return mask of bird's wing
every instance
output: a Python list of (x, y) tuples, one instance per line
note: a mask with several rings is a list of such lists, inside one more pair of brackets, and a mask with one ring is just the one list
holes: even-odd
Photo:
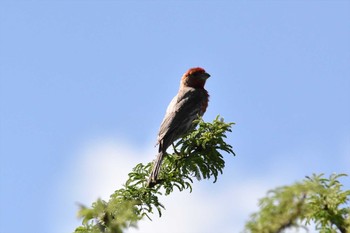
[(203, 114), (202, 108), (203, 102), (207, 101), (207, 92), (203, 89), (197, 89), (188, 87), (180, 90), (177, 96), (170, 103), (165, 116), (161, 125), (158, 135), (158, 141), (160, 144), (159, 150), (166, 150), (171, 144), (174, 141), (180, 137), (188, 131), (191, 127), (193, 122), (198, 116)]

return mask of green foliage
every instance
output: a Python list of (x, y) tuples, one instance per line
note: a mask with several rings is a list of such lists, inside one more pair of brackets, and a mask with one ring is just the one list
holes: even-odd
[(82, 226), (76, 228), (75, 233), (122, 233), (125, 228), (132, 227), (136, 227), (139, 220), (146, 216), (147, 217), (156, 210), (161, 217), (163, 207), (158, 198), (162, 194), (169, 195), (175, 187), (181, 191), (187, 189), (192, 190), (193, 177), (199, 179), (209, 179), (213, 177), (215, 183), (219, 174), (223, 173), (225, 163), (223, 159), (222, 152), (226, 152), (234, 155), (232, 147), (224, 141), (227, 132), (231, 132), (232, 123), (225, 123), (223, 119), (218, 117), (211, 123), (207, 123), (200, 119), (196, 122), (199, 126), (195, 130), (186, 135), (173, 146), (174, 153), (167, 155), (163, 161), (157, 184), (151, 188), (147, 187), (147, 181), (153, 165), (153, 163), (143, 164), (139, 164), (134, 167), (123, 187), (112, 194), (109, 201), (98, 200), (89, 207), (82, 206), (78, 214), (82, 219)]
[(159, 182), (165, 190), (166, 195), (173, 191), (173, 188), (176, 187), (181, 191), (188, 188), (191, 190), (192, 177), (198, 178), (197, 180), (213, 178), (215, 183), (219, 174), (222, 174), (225, 163), (222, 155), (222, 151), (235, 155), (231, 146), (224, 141), (226, 137), (226, 132), (231, 132), (231, 127), (234, 123), (226, 123), (218, 117), (211, 123), (207, 123), (199, 119), (197, 121), (198, 129), (193, 131), (186, 135), (173, 146), (174, 151), (173, 155), (169, 155), (164, 159), (159, 177)]
[(303, 181), (290, 186), (280, 187), (270, 191), (266, 197), (261, 199), (259, 203), (260, 207), (260, 211), (252, 215), (250, 221), (247, 222), (245, 232), (256, 233), (277, 233), (281, 232), (285, 229), (292, 227), (299, 228), (305, 228), (304, 224), (308, 225), (313, 221), (316, 225), (316, 229), (323, 233), (350, 232), (350, 208), (345, 206), (350, 197), (350, 190), (342, 191), (342, 186), (338, 179), (346, 174), (337, 175), (333, 174), (328, 179), (323, 177), (323, 174), (319, 175), (315, 175), (308, 177)]
[[(193, 178), (199, 180), (212, 178), (215, 183), (219, 175), (223, 173), (225, 163), (222, 153), (235, 155), (230, 145), (225, 142), (226, 133), (231, 131), (232, 123), (225, 123), (222, 118), (217, 117), (212, 123), (207, 123), (198, 118), (198, 128), (183, 137), (173, 145), (173, 153), (167, 154), (163, 161), (157, 182), (152, 188), (147, 186), (147, 182), (154, 163), (142, 164), (137, 164), (129, 174), (128, 179), (121, 189), (115, 191), (110, 197), (109, 201), (98, 200), (89, 207), (81, 206), (79, 215), (82, 219), (82, 226), (76, 228), (75, 233), (121, 233), (129, 227), (137, 227), (137, 222), (144, 217), (150, 218), (150, 214), (156, 212), (161, 216), (165, 206), (159, 202), (159, 195), (169, 195), (176, 188), (181, 191), (186, 190), (192, 191)], [(319, 175), (314, 175), (292, 185), (280, 187), (268, 192), (267, 196), (259, 200), (260, 211), (251, 215), (250, 219), (246, 224), (244, 233), (280, 233), (289, 228), (305, 228), (313, 222), (320, 233), (343, 233), (350, 232), (350, 209), (347, 205), (350, 197), (350, 190), (342, 190), (342, 185), (338, 180), (346, 174), (334, 174), (325, 179), (323, 174)]]

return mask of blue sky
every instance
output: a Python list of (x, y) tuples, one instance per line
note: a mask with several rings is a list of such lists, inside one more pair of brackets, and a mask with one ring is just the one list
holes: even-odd
[[(140, 223), (140, 231), (132, 230), (128, 232), (180, 232), (188, 233), (225, 232), (239, 232), (250, 214), (257, 208), (257, 199), (276, 186), (289, 184), (315, 173), (350, 173), (350, 1), (92, 1), (4, 1), (0, 1), (0, 191), (0, 233), (34, 232), (39, 233), (57, 233), (72, 232), (80, 223), (76, 217), (77, 203), (89, 204), (99, 197), (107, 198), (116, 189), (120, 188), (128, 172), (136, 163), (151, 161), (156, 153), (155, 143), (157, 131), (167, 105), (177, 91), (181, 75), (190, 67), (203, 66), (211, 76), (206, 85), (211, 97), (205, 120), (212, 121), (219, 113), (227, 121), (236, 123), (227, 141), (233, 146), (237, 156), (226, 158), (227, 163), (224, 173), (216, 184), (209, 181), (195, 183), (193, 194), (179, 193), (163, 198), (167, 209), (162, 218)], [(345, 188), (350, 189), (349, 178), (344, 178)]]

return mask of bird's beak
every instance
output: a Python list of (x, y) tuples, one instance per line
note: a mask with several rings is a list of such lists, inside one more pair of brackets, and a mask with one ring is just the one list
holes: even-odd
[(209, 74), (205, 72), (203, 75), (204, 78), (207, 79), (210, 77), (210, 74)]

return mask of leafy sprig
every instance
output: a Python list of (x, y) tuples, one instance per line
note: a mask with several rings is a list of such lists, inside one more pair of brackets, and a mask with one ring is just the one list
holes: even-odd
[(176, 188), (181, 191), (188, 189), (192, 191), (193, 176), (199, 180), (213, 178), (216, 183), (219, 174), (222, 174), (225, 164), (222, 153), (226, 153), (235, 155), (230, 144), (225, 143), (226, 133), (231, 131), (232, 123), (225, 123), (223, 119), (218, 116), (212, 123), (204, 122), (200, 117), (195, 123), (199, 125), (195, 130), (184, 136), (177, 142), (173, 145), (174, 153), (165, 155), (157, 183), (151, 188), (147, 186), (147, 181), (153, 165), (152, 161), (145, 165), (140, 163), (136, 165), (128, 175), (128, 179), (122, 188), (116, 191), (110, 196), (110, 200), (107, 202), (100, 199), (93, 203), (91, 207), (82, 206), (78, 214), (82, 219), (82, 226), (76, 228), (75, 233), (122, 233), (124, 229), (131, 227), (136, 227), (139, 220), (145, 217), (150, 219), (150, 215), (156, 210), (160, 217), (165, 208), (163, 204), (159, 202), (159, 197), (163, 194), (168, 195)]
[(328, 178), (324, 178), (323, 174), (318, 175), (314, 174), (310, 177), (306, 177), (306, 179), (293, 185), (280, 187), (273, 190), (269, 191), (267, 196), (261, 199), (259, 203), (260, 207), (260, 211), (253, 214), (247, 223), (245, 232), (254, 233), (279, 233), (286, 229), (291, 227), (300, 228), (304, 228), (311, 223), (315, 223), (317, 230), (322, 233), (334, 233), (339, 232), (343, 233), (350, 232), (350, 207), (346, 205), (350, 197), (350, 190), (342, 191), (342, 185), (338, 180), (347, 174), (333, 174)]

